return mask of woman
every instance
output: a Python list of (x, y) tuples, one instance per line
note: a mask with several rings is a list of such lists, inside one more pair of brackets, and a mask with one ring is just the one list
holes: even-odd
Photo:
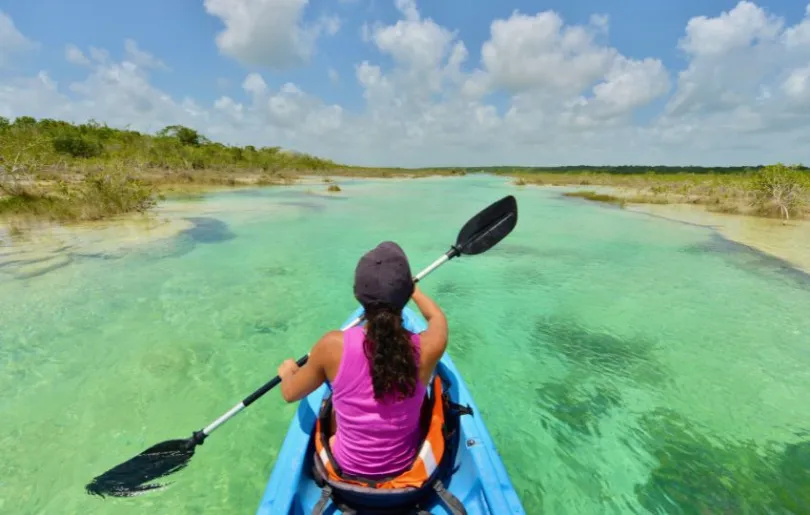
[[(288, 402), (298, 401), (316, 389), (327, 379), (331, 385), (333, 394), (333, 436), (329, 439), (333, 455), (345, 473), (373, 479), (399, 474), (410, 466), (421, 443), (420, 420), (422, 402), (432, 374), (446, 347), (448, 335), (447, 321), (441, 309), (414, 285), (408, 260), (401, 248), (394, 242), (383, 242), (360, 259), (355, 272), (354, 295), (365, 310), (366, 324), (343, 331), (329, 331), (315, 344), (305, 365), (299, 368), (291, 358), (279, 366), (282, 396)], [(427, 329), (418, 335), (403, 328), (401, 312), (411, 297), (427, 322)]]

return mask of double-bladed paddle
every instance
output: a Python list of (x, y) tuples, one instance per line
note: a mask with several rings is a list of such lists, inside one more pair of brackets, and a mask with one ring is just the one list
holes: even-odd
[[(276, 376), (202, 430), (193, 432), (190, 438), (164, 441), (149, 448), (127, 461), (116, 466), (93, 479), (86, 487), (88, 494), (127, 497), (158, 489), (161, 485), (150, 482), (178, 471), (187, 466), (197, 446), (202, 444), (213, 431), (280, 383), (280, 377)], [(414, 277), (414, 282), (418, 282), (447, 261), (462, 255), (477, 255), (489, 250), (508, 235), (516, 227), (518, 213), (516, 199), (509, 195), (492, 204), (477, 214), (466, 223), (458, 234), (455, 244), (442, 256)], [(362, 318), (358, 317), (341, 329), (345, 330), (361, 323)], [(303, 366), (310, 356), (306, 355), (297, 361), (298, 366)]]

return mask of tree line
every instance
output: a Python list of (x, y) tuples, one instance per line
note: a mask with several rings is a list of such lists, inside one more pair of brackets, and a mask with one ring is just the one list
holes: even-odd
[(199, 169), (248, 168), (271, 172), (278, 170), (322, 170), (342, 167), (332, 161), (301, 153), (284, 150), (277, 146), (233, 146), (211, 141), (194, 129), (179, 125), (168, 126), (152, 135), (126, 129), (116, 129), (92, 120), (79, 124), (51, 119), (38, 120), (29, 116), (21, 116), (12, 121), (0, 116), (0, 156), (5, 162), (21, 153), (43, 165), (70, 167), (89, 163), (122, 162), (144, 169)]

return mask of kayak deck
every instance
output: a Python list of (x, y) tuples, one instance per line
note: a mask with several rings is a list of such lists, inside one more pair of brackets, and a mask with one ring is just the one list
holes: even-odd
[[(450, 393), (451, 399), (458, 404), (472, 408), (473, 415), (461, 416), (459, 448), (456, 453), (453, 476), (445, 482), (446, 488), (462, 502), (469, 515), (482, 514), (525, 514), (524, 510), (477, 408), (464, 382), (449, 356), (446, 352), (438, 365), (441, 375), (451, 378)], [(321, 489), (314, 481), (312, 474), (313, 461), (312, 456), (311, 437), (322, 400), (330, 387), (323, 385), (301, 401), (288, 430), (257, 511), (257, 515), (309, 514), (321, 496)], [(407, 307), (403, 312), (404, 325), (413, 332), (422, 332), (426, 327), (424, 320)], [(426, 507), (432, 514), (439, 515), (448, 513), (439, 501)], [(331, 502), (324, 513), (341, 513)], [(347, 320), (346, 324), (363, 313), (360, 307)]]

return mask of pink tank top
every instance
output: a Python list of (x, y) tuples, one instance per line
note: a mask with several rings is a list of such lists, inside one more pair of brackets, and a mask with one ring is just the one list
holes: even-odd
[[(421, 406), (427, 389), (417, 377), (415, 393), (412, 397), (401, 401), (378, 402), (374, 397), (369, 361), (364, 352), (364, 327), (358, 326), (344, 331), (342, 356), (338, 371), (332, 384), (334, 409), (336, 413), (337, 428), (332, 452), (338, 464), (345, 473), (374, 479), (398, 474), (408, 468), (414, 459), (421, 441), (420, 422)], [(411, 338), (418, 361), (420, 345), (419, 334), (412, 334)]]

